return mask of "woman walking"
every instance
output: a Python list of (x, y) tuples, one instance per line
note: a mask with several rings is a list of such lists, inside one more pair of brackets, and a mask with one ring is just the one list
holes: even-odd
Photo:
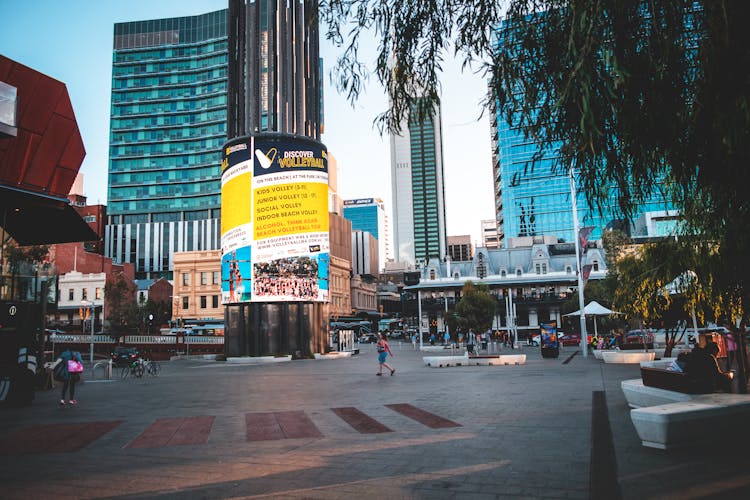
[(377, 351), (378, 353), (379, 370), (376, 376), (382, 376), (383, 366), (390, 370), (391, 377), (395, 372), (396, 370), (389, 365), (386, 361), (387, 355), (394, 357), (389, 347), (388, 343), (381, 333), (378, 333)]
[(56, 379), (63, 382), (62, 394), (61, 395), (60, 406), (64, 406), (66, 391), (69, 395), (69, 399), (68, 403), (71, 405), (76, 405), (77, 401), (75, 398), (75, 385), (80, 379), (80, 374), (83, 370), (81, 354), (77, 351), (67, 350), (60, 354), (59, 368), (56, 369)]

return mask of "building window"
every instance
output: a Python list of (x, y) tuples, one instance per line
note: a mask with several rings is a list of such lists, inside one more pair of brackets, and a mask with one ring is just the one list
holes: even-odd
[(87, 300), (87, 290), (88, 289), (84, 288), (82, 290), (82, 300)]
[(535, 270), (537, 275), (541, 274), (541, 266), (538, 262), (535, 266)]
[(500, 273), (501, 278), (505, 278), (507, 275), (507, 271), (504, 269), (502, 269)]
[(522, 271), (520, 268), (516, 270), (516, 276), (520, 277), (521, 275), (522, 277)]
[(190, 277), (189, 273), (182, 273), (182, 284), (183, 286), (187, 286), (191, 283), (190, 282), (189, 276)]
[(205, 309), (207, 306), (207, 296), (200, 296), (200, 307), (201, 309)]
[(74, 299), (74, 289), (69, 289), (68, 298), (69, 301), (73, 301)]
[(95, 288), (95, 299), (99, 300), (100, 299), (102, 298), (102, 290), (100, 287), (96, 287), (98, 288)]
[(202, 272), (200, 273), (201, 283), (199, 284), (203, 285), (207, 285), (208, 283), (208, 272)]
[(599, 271), (599, 262), (596, 260), (594, 260), (593, 263), (593, 271)]
[(139, 297), (138, 302), (140, 303), (144, 303), (146, 299), (145, 298), (145, 292), (141, 291), (139, 293)]
[(182, 297), (182, 309), (185, 310), (189, 308), (189, 297), (185, 296), (186, 297)]
[(542, 265), (542, 274), (547, 274), (547, 265), (548, 264), (544, 263)]
[(213, 271), (212, 282), (214, 285), (220, 284), (220, 272), (218, 271)]
[(430, 280), (435, 280), (436, 278), (436, 274), (434, 269), (430, 269)]
[(566, 274), (572, 274), (572, 267), (570, 266), (566, 266), (565, 270)]
[(212, 298), (212, 307), (214, 308), (218, 308), (219, 306), (219, 296), (217, 295), (213, 295)]

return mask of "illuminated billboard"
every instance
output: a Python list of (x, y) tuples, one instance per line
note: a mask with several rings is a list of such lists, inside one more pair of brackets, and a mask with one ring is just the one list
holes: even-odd
[(221, 224), (222, 258), (222, 300), (224, 304), (241, 302), (328, 301), (329, 248), (328, 183), (327, 150), (322, 143), (308, 138), (284, 134), (262, 134), (229, 141), (223, 148)]

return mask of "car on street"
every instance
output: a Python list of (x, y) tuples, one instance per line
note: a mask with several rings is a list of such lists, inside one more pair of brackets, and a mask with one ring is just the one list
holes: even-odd
[(378, 339), (376, 334), (371, 333), (369, 334), (363, 334), (359, 339), (359, 343), (375, 343), (379, 340)]
[(647, 330), (643, 330), (637, 329), (628, 331), (625, 337), (625, 343), (645, 343), (649, 344), (654, 342), (654, 334)]
[(138, 349), (134, 347), (127, 347), (117, 346), (111, 353), (111, 357), (112, 361), (115, 366), (126, 366), (134, 361), (138, 358), (140, 354)]
[(572, 333), (574, 334), (562, 334), (558, 336), (561, 346), (579, 346), (581, 339), (580, 334)]

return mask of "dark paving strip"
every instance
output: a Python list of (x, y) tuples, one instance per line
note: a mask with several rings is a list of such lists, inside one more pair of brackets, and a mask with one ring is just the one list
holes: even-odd
[(564, 365), (569, 363), (572, 359), (574, 357), (579, 353), (579, 351), (575, 351), (567, 358), (561, 363), (564, 364)]
[(28, 454), (58, 452), (71, 452), (80, 450), (99, 438), (119, 425), (122, 421), (102, 421), (94, 422), (43, 425), (24, 428), (12, 433), (0, 442), (0, 456), (24, 455)]
[(457, 423), (408, 404), (390, 404), (385, 406), (424, 425), (434, 429), (445, 428), (460, 427), (461, 425)]
[(590, 499), (595, 500), (603, 499), (610, 500), (618, 500), (622, 498), (618, 482), (616, 454), (615, 453), (612, 434), (609, 422), (605, 391), (594, 391), (592, 395), (592, 424), (590, 470)]
[(364, 434), (375, 433), (393, 432), (391, 429), (357, 409), (353, 407), (342, 407), (340, 408), (331, 408), (332, 411), (343, 420), (357, 431)]
[(323, 438), (322, 434), (316, 426), (305, 413), (304, 411), (288, 411), (284, 412), (275, 412), (274, 415), (280, 427), (286, 438)]
[(257, 441), (283, 439), (284, 435), (273, 413), (252, 413), (246, 414), (246, 441)]
[(200, 444), (206, 444), (215, 416), (199, 416), (193, 417), (158, 419), (124, 448), (158, 448), (168, 446)]

